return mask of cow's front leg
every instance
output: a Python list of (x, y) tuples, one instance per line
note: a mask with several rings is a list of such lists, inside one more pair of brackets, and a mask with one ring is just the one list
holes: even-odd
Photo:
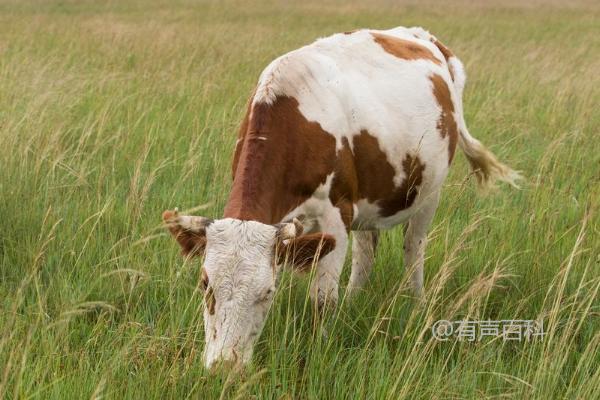
[(353, 231), (352, 256), (352, 270), (346, 290), (346, 294), (349, 296), (353, 295), (361, 289), (367, 281), (375, 260), (375, 252), (377, 246), (379, 231)]
[(318, 223), (322, 232), (330, 234), (334, 236), (336, 240), (335, 248), (323, 258), (319, 260), (314, 279), (311, 286), (310, 294), (313, 302), (317, 309), (322, 313), (327, 310), (336, 308), (338, 297), (339, 280), (344, 262), (346, 253), (348, 238), (348, 233), (342, 219), (338, 208), (331, 208), (326, 214), (319, 218)]

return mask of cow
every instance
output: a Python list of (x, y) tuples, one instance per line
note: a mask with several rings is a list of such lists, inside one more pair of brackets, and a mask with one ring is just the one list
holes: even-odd
[(221, 219), (184, 215), (168, 210), (163, 213), (163, 220), (186, 256), (204, 256), (200, 283), (204, 290), (205, 364), (208, 369), (221, 362), (241, 366), (249, 361), (273, 300), (279, 276), (285, 264), (300, 272), (316, 268), (309, 295), (320, 312), (336, 307), (339, 281), (351, 232), (353, 236), (351, 274), (345, 292), (350, 296), (363, 288), (373, 264), (379, 231), (405, 223), (404, 243), (405, 263), (416, 297), (420, 296), (423, 288), (423, 269), (427, 232), (437, 207), (441, 189), (458, 145), (464, 153), (480, 186), (489, 187), (499, 180), (515, 186), (519, 174), (501, 162), (468, 132), (463, 116), (462, 96), (466, 78), (462, 62), (433, 35), (419, 27), (399, 27), (389, 30), (364, 29), (330, 36), (276, 58), (262, 73), (250, 99), (240, 128), (233, 158), (233, 185)]

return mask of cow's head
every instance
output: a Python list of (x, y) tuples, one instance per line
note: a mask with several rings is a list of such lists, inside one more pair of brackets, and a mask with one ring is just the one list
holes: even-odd
[(170, 231), (182, 248), (185, 257), (204, 256), (204, 264), (201, 271), (201, 285), (204, 291), (204, 321), (206, 346), (204, 353), (205, 366), (209, 369), (221, 360), (227, 364), (240, 365), (248, 362), (252, 355), (253, 347), (261, 332), (274, 296), (279, 274), (284, 263), (291, 265), (297, 270), (306, 271), (313, 265), (317, 258), (325, 255), (335, 247), (335, 239), (330, 235), (318, 233), (302, 235), (302, 225), (297, 221), (274, 225), (228, 218), (216, 220), (195, 216), (182, 216), (176, 210), (163, 212), (163, 218)]

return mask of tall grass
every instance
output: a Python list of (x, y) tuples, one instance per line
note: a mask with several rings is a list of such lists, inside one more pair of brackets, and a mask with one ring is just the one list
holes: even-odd
[[(0, 397), (11, 398), (374, 398), (600, 398), (600, 264), (598, 231), (600, 94), (599, 8), (592, 2), (536, 2), (536, 7), (459, 1), (442, 6), (410, 2), (394, 5), (382, 0), (360, 5), (345, 3), (141, 1), (112, 2), (38, 1), (0, 2)], [(274, 57), (330, 33), (362, 27), (386, 28), (399, 25), (422, 25), (433, 32), (462, 58), (469, 74), (464, 104), (470, 131), (528, 179), (522, 190), (503, 188), (491, 196), (479, 197), (462, 155), (454, 162), (431, 233), (427, 254), (424, 304), (413, 304), (402, 262), (402, 233), (400, 228), (383, 234), (374, 272), (364, 292), (351, 302), (345, 298), (323, 338), (307, 300), (307, 278), (285, 274), (251, 366), (244, 375), (211, 375), (202, 368), (202, 298), (198, 291), (198, 263), (185, 263), (159, 224), (161, 211), (175, 206), (218, 218), (230, 186), (230, 164), (235, 134), (247, 98), (260, 71)], [(546, 337), (536, 342), (509, 342), (499, 339), (477, 342), (435, 341), (429, 330), (437, 319), (543, 319)]]

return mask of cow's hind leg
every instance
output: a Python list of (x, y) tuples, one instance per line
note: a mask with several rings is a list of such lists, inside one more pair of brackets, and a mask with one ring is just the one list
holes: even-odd
[(439, 195), (436, 195), (425, 204), (408, 221), (404, 239), (404, 253), (405, 267), (411, 274), (411, 281), (414, 294), (417, 297), (421, 297), (423, 289), (423, 283), (424, 255), (426, 247), (427, 233), (438, 204)]
[(352, 256), (352, 270), (346, 290), (346, 294), (350, 296), (358, 292), (364, 285), (367, 281), (375, 260), (375, 253), (377, 245), (379, 233), (378, 231), (353, 231)]
[(331, 207), (325, 214), (318, 219), (318, 224), (323, 232), (333, 235), (336, 240), (335, 248), (328, 254), (319, 260), (314, 280), (312, 284), (310, 293), (312, 301), (321, 313), (326, 309), (334, 309), (337, 304), (338, 298), (339, 279), (344, 263), (346, 253), (348, 238), (348, 234), (340, 213), (339, 209)]

